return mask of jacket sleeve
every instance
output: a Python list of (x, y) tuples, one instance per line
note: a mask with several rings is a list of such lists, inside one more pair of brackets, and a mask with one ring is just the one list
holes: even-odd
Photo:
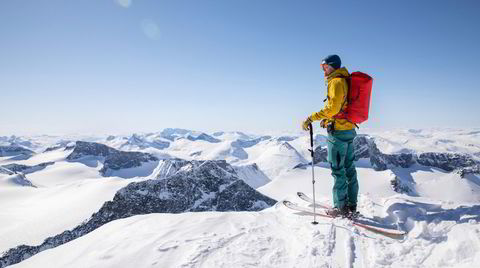
[(344, 102), (345, 94), (345, 89), (346, 83), (344, 79), (334, 79), (331, 81), (331, 85), (328, 89), (327, 96), (328, 94), (328, 100), (323, 109), (318, 112), (312, 113), (311, 118), (314, 121), (325, 119), (330, 119), (338, 113), (339, 113), (341, 109)]

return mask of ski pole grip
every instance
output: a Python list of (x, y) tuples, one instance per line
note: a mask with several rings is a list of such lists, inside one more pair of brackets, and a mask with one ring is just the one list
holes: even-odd
[(313, 147), (313, 128), (312, 123), (309, 124), (310, 138), (310, 142), (312, 149)]

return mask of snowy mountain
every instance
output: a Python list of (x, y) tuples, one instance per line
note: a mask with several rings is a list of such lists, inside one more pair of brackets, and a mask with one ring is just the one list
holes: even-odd
[(0, 146), (0, 157), (7, 157), (5, 156), (13, 157), (12, 159), (16, 160), (20, 160), (27, 159), (32, 156), (34, 152), (28, 149), (21, 146), (15, 145), (7, 145), (5, 146)]
[(174, 174), (163, 179), (134, 182), (117, 192), (112, 201), (106, 202), (98, 212), (94, 213), (90, 219), (73, 229), (46, 239), (41, 245), (35, 246), (22, 245), (8, 251), (0, 259), (0, 268), (8, 265), (17, 263), (44, 250), (56, 247), (86, 234), (111, 221), (135, 215), (154, 213), (179, 213), (189, 211), (257, 211), (273, 205), (276, 201), (257, 192), (236, 176), (234, 169), (224, 161), (191, 161), (189, 162), (182, 162), (183, 166)]
[[(77, 141), (71, 154), (67, 156), (66, 160), (80, 162), (87, 165), (92, 165), (92, 156), (94, 162), (99, 159), (103, 160), (103, 167), (98, 171), (104, 176), (110, 176), (114, 175), (126, 178), (140, 175), (141, 176), (146, 176), (151, 174), (151, 170), (156, 167), (159, 159), (151, 154), (140, 152), (120, 151), (100, 143)], [(137, 170), (133, 172), (129, 169), (141, 167), (147, 165), (149, 166), (146, 171), (140, 172)]]
[[(0, 156), (0, 246), (2, 265), (24, 260), (11, 267), (130, 267), (134, 266), (175, 267), (384, 267), (474, 267), (480, 260), (480, 165), (480, 142), (478, 129), (410, 130), (369, 131), (360, 133), (354, 141), (357, 170), (360, 188), (359, 209), (365, 218), (382, 226), (407, 231), (402, 239), (392, 239), (352, 225), (345, 219), (319, 219), (320, 225), (311, 225), (311, 216), (294, 212), (274, 200), (288, 200), (308, 208), (308, 204), (296, 196), (297, 191), (312, 194), (309, 136), (305, 133), (294, 134), (258, 135), (221, 131), (210, 134), (186, 129), (166, 129), (158, 132), (125, 135), (1, 137), (3, 146), (27, 149), (26, 154), (16, 153)], [(315, 135), (315, 188), (317, 200), (331, 204), (332, 176), (326, 157), (327, 136), (322, 132)]]
[(241, 166), (234, 166), (234, 168), (239, 177), (249, 185), (253, 188), (257, 189), (258, 188), (270, 182), (270, 180), (255, 163), (253, 164)]
[[(419, 153), (406, 153), (386, 154), (381, 152), (376, 145), (376, 139), (366, 136), (360, 135), (354, 140), (355, 154), (356, 161), (363, 158), (368, 158), (373, 168), (378, 171), (381, 171), (398, 167), (407, 168), (417, 164), (427, 167), (433, 167), (442, 169), (449, 172), (452, 171), (456, 171), (460, 174), (467, 174), (474, 173), (479, 169), (480, 161), (476, 161), (474, 157), (466, 154), (433, 152)], [(326, 146), (319, 146), (315, 148), (314, 163), (327, 162), (327, 154), (328, 154)], [(308, 164), (301, 164), (297, 166), (303, 168), (308, 167)]]
[(55, 163), (53, 162), (46, 162), (31, 166), (19, 164), (16, 164), (14, 163), (1, 166), (1, 167), (10, 171), (14, 173), (20, 172), (24, 174), (27, 174), (35, 172), (41, 170), (50, 165), (52, 165)]
[[(150, 147), (162, 150), (163, 149), (167, 148), (170, 146), (170, 142), (164, 139), (156, 137), (148, 136), (141, 136), (137, 134), (132, 134), (129, 138), (124, 137), (121, 142), (123, 142), (119, 147), (119, 149), (125, 150), (144, 149)], [(110, 139), (107, 138), (107, 141), (111, 141), (113, 140), (110, 136)]]

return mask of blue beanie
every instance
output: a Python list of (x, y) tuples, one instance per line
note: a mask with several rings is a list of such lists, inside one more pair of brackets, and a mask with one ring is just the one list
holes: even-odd
[(341, 67), (341, 60), (339, 56), (334, 54), (328, 56), (322, 60), (322, 64), (327, 64), (331, 66), (335, 69), (337, 69)]

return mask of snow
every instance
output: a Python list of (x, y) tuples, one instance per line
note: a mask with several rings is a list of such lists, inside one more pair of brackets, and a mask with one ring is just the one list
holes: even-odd
[(54, 249), (45, 251), (12, 267), (163, 267), (242, 267), (246, 266), (265, 267), (408, 267), (425, 265), (427, 267), (470, 267), (479, 261), (478, 251), (480, 244), (480, 226), (468, 224), (460, 225), (448, 221), (437, 224), (416, 223), (414, 228), (405, 240), (396, 240), (377, 236), (352, 227), (342, 220), (321, 220), (318, 225), (310, 225), (310, 218), (299, 216), (282, 206), (278, 206), (259, 212), (213, 212), (170, 214), (155, 214), (136, 216), (111, 222), (84, 236)]
[[(462, 179), (458, 173), (417, 165), (407, 168), (394, 168), (383, 171), (374, 171), (366, 158), (356, 162), (360, 189), (359, 207), (363, 215), (380, 223), (409, 232), (403, 239), (394, 239), (356, 227), (344, 219), (318, 219), (319, 225), (310, 224), (313, 217), (292, 211), (280, 203), (261, 212), (209, 212), (141, 215), (113, 221), (84, 236), (55, 248), (46, 250), (11, 267), (286, 267), (477, 267), (480, 259), (480, 176), (471, 174)], [(36, 187), (14, 183), (18, 175), (0, 174), (0, 252), (21, 244), (35, 245), (41, 243), (45, 238), (73, 228), (99, 209), (105, 201), (111, 200), (116, 191), (133, 181), (156, 178), (161, 169), (161, 161), (135, 168), (115, 171), (112, 177), (103, 177), (98, 173), (103, 164), (94, 158), (79, 162), (64, 161), (71, 151), (59, 149), (43, 153), (39, 150), (68, 137), (15, 137), (27, 145), (29, 140), (37, 154), (26, 160), (0, 159), (0, 165), (11, 163), (34, 165), (51, 161), (56, 163), (24, 176)], [(221, 132), (210, 134), (218, 143), (184, 138), (190, 135), (197, 137), (202, 133), (172, 129), (164, 133), (175, 137), (172, 141), (158, 133), (138, 134), (139, 139), (150, 143), (156, 140), (169, 141), (169, 147), (161, 149), (128, 144), (122, 136), (87, 136), (85, 140), (102, 141), (109, 145), (161, 155), (163, 159), (174, 157), (190, 160), (224, 159), (233, 165), (239, 177), (263, 194), (280, 201), (289, 200), (304, 206), (309, 205), (296, 196), (297, 190), (312, 195), (311, 167), (292, 169), (299, 163), (307, 164), (310, 160), (308, 135), (279, 134), (248, 147), (239, 147), (234, 141), (254, 139), (261, 136), (236, 132)], [(411, 130), (365, 131), (375, 138), (378, 148), (385, 153), (420, 152), (455, 152), (480, 157), (480, 131), (476, 129), (431, 129)], [(327, 162), (315, 166), (315, 187), (317, 200), (331, 204), (332, 175)], [(411, 188), (411, 193), (396, 193), (390, 183), (396, 177)], [(325, 135), (317, 134), (315, 146), (324, 145)]]
[(251, 165), (237, 166), (236, 165), (235, 170), (239, 177), (240, 178), (253, 188), (257, 189), (258, 188), (270, 182), (270, 179), (260, 170), (256, 164)]
[(367, 133), (376, 138), (377, 145), (380, 150), (385, 153), (396, 153), (413, 151), (414, 152), (449, 152), (464, 153), (472, 155), (478, 154), (480, 151), (480, 129), (410, 129), (406, 130), (371, 131)]
[[(313, 226), (284, 208), (277, 208), (254, 213), (236, 212), (218, 213), (220, 212), (171, 214), (155, 214), (131, 217), (110, 223), (89, 234), (54, 250), (47, 250), (13, 267), (30, 267), (34, 265), (42, 266), (46, 265), (58, 267), (66, 266), (73, 267), (90, 267), (94, 266), (107, 267), (240, 267), (248, 266), (257, 267), (319, 267), (329, 264), (332, 258), (337, 259), (343, 264), (342, 257), (345, 253), (343, 248), (336, 251), (334, 237), (330, 234), (336, 230), (327, 224)], [(323, 243), (324, 233), (329, 240), (327, 244)], [(348, 230), (339, 231), (348, 234)], [(129, 235), (135, 232), (135, 236)]]
[[(48, 237), (74, 227), (88, 218), (102, 206), (104, 202), (111, 199), (118, 190), (134, 180), (126, 180), (116, 177), (104, 178), (98, 172), (101, 166), (92, 168), (76, 162), (59, 161), (39, 171), (26, 175), (26, 177), (37, 188), (10, 184), (7, 188), (4, 182), (17, 175), (7, 176), (0, 173), (0, 233), (0, 252), (21, 244), (38, 244)], [(32, 165), (47, 161), (65, 159), (67, 154), (62, 151), (50, 151), (17, 163)]]

